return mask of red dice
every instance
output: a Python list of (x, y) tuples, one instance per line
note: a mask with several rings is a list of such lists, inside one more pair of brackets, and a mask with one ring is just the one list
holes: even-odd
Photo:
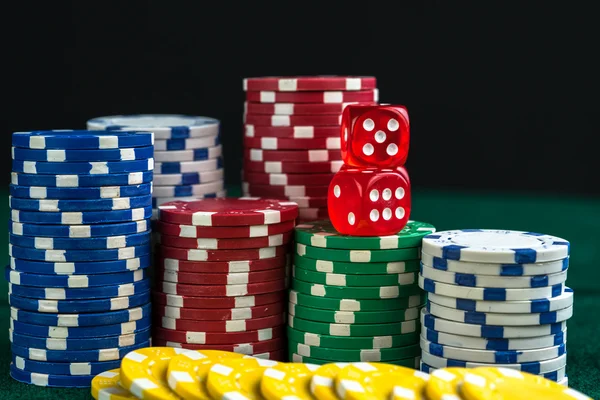
[(328, 194), (328, 206), (329, 214), (332, 224), (339, 233), (354, 236), (382, 236), (395, 234), (404, 228), (410, 216), (411, 200), (410, 184), (406, 170), (402, 167), (391, 169), (367, 168), (357, 168), (344, 165), (331, 181)]
[(396, 105), (370, 105), (361, 104), (357, 105), (349, 105), (343, 110), (341, 129), (341, 153), (343, 162), (349, 166), (362, 167), (394, 168), (404, 165), (408, 155), (410, 134), (408, 112), (404, 106)]

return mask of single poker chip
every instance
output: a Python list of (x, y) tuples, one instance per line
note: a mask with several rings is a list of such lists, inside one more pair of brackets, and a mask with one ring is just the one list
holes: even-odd
[(96, 149), (92, 150), (88, 149), (30, 149), (15, 147), (11, 148), (12, 158), (16, 160), (31, 161), (58, 162), (81, 162), (104, 161), (123, 161), (140, 160), (152, 158), (154, 153), (154, 146), (146, 146), (140, 147), (116, 149)]
[[(292, 352), (288, 352), (288, 358), (291, 362), (296, 363), (308, 363), (317, 365), (321, 366), (323, 365), (330, 364), (334, 361), (328, 360), (324, 360), (308, 357), (302, 356)], [(407, 359), (397, 360), (390, 360), (385, 362), (385, 364), (390, 365), (396, 365), (405, 367), (410, 368), (418, 368), (420, 360), (420, 357), (412, 357)]]
[(564, 284), (558, 284), (551, 286), (531, 288), (508, 289), (500, 288), (486, 288), (462, 286), (443, 283), (432, 280), (419, 275), (419, 286), (427, 292), (451, 297), (471, 299), (472, 300), (509, 301), (516, 301), (558, 297), (563, 293), (564, 288)]
[(194, 150), (199, 148), (203, 148), (212, 147), (220, 144), (220, 137), (217, 135), (213, 136), (208, 136), (197, 138), (173, 139), (159, 139), (155, 140), (154, 149), (157, 151), (169, 151), (190, 150)]
[(314, 259), (347, 262), (360, 262), (364, 263), (375, 262), (391, 262), (396, 261), (418, 259), (420, 252), (418, 247), (414, 247), (395, 249), (373, 250), (354, 250), (338, 249), (322, 248), (296, 243), (296, 253), (301, 256)]
[(147, 130), (153, 132), (156, 139), (182, 139), (199, 137), (214, 136), (219, 134), (220, 125), (220, 121), (216, 119), (202, 116), (197, 116), (174, 114), (136, 114), (132, 115), (119, 115), (99, 117), (87, 121), (87, 128), (94, 130), (107, 130), (111, 131), (134, 130)]
[(141, 293), (128, 296), (124, 296), (100, 299), (72, 300), (44, 300), (22, 297), (11, 294), (9, 296), (9, 305), (20, 309), (43, 313), (81, 313), (104, 312), (128, 309), (144, 305), (150, 301), (150, 293), (147, 291)]
[(157, 287), (161, 288), (164, 293), (185, 296), (210, 297), (224, 296), (227, 297), (237, 297), (241, 296), (254, 295), (277, 292), (286, 289), (286, 279), (280, 279), (266, 282), (232, 285), (195, 285), (167, 282), (158, 282)]
[(422, 255), (422, 262), (426, 265), (430, 266), (438, 270), (462, 274), (471, 274), (497, 276), (515, 277), (526, 276), (547, 275), (565, 271), (569, 268), (569, 257), (559, 260), (541, 263), (511, 264), (485, 263), (456, 261), (432, 256), (423, 252)]
[(267, 259), (282, 256), (286, 254), (288, 250), (288, 246), (284, 245), (280, 246), (248, 249), (235, 249), (215, 250), (193, 249), (187, 249), (170, 247), (163, 245), (160, 248), (160, 255), (169, 258), (192, 261), (239, 261), (246, 260)]
[(53, 175), (68, 174), (86, 174), (90, 175), (101, 174), (125, 173), (151, 171), (154, 169), (154, 159), (150, 158), (145, 160), (123, 161), (82, 162), (65, 162), (61, 163), (12, 160), (12, 172), (31, 174), (49, 174)]
[(147, 268), (151, 265), (151, 260), (149, 255), (123, 260), (88, 262), (65, 262), (55, 263), (16, 259), (12, 257), (10, 259), (10, 268), (15, 271), (27, 273), (37, 273), (45, 275), (89, 275), (115, 273), (134, 271), (141, 269)]
[(285, 316), (282, 314), (275, 315), (245, 320), (213, 321), (203, 321), (176, 319), (165, 317), (156, 318), (155, 325), (167, 329), (181, 331), (212, 332), (244, 332), (263, 329), (278, 326), (285, 323)]
[(132, 197), (124, 197), (105, 199), (71, 200), (37, 199), (27, 199), (9, 196), (9, 207), (14, 210), (36, 211), (47, 212), (65, 212), (88, 211), (105, 211), (122, 210), (145, 207), (152, 205), (152, 194)]
[(309, 283), (293, 279), (291, 287), (296, 291), (306, 294), (319, 297), (324, 297), (338, 299), (392, 299), (412, 296), (421, 293), (420, 287), (415, 284), (409, 285), (397, 285), (374, 287), (343, 287)]
[(293, 76), (289, 77), (259, 77), (245, 78), (243, 81), (243, 87), (244, 91), (261, 91), (265, 90), (285, 92), (332, 90), (343, 90), (350, 91), (372, 89), (376, 89), (376, 78), (368, 76)]
[[(216, 198), (221, 198), (226, 197), (226, 190), (219, 190), (219, 191), (200, 194), (189, 196), (163, 197), (152, 197), (153, 217), (152, 221), (158, 221), (158, 207), (170, 202), (177, 201), (196, 201), (201, 199)], [(185, 191), (195, 190), (194, 187), (198, 185), (192, 185), (188, 186), (178, 186), (182, 188), (177, 190), (177, 187), (169, 187), (169, 190), (173, 190), (182, 194), (186, 194)], [(205, 185), (210, 185), (212, 184), (220, 186), (220, 185), (224, 185), (224, 182), (216, 183), (218, 182), (212, 182)]]
[(272, 126), (276, 127), (283, 126), (334, 126), (339, 126), (341, 123), (341, 114), (309, 115), (273, 115), (251, 114), (245, 114), (243, 123), (258, 126)]
[(350, 104), (356, 104), (356, 102), (352, 103), (345, 103), (321, 104), (317, 103), (313, 104), (309, 103), (301, 103), (297, 104), (291, 103), (262, 103), (244, 102), (244, 113), (254, 115), (277, 115), (281, 116), (302, 115), (313, 115), (342, 114), (343, 110)]
[(291, 398), (304, 399), (312, 398), (310, 391), (309, 385), (314, 373), (319, 367), (313, 364), (285, 363), (280, 363), (265, 370), (260, 381), (260, 392), (266, 400), (275, 400)]
[(492, 263), (516, 263), (514, 264), (544, 262), (560, 260), (569, 256), (570, 245), (568, 241), (554, 236), (528, 232), (499, 230), (485, 230), (474, 229), (470, 230), (461, 230), (438, 232), (423, 239), (423, 252), (438, 257), (450, 260)]
[(310, 391), (313, 397), (318, 400), (339, 400), (334, 386), (335, 378), (341, 369), (348, 365), (348, 363), (343, 363), (338, 362), (334, 363), (329, 363), (322, 365), (316, 370), (314, 372), (309, 385)]
[(84, 275), (48, 275), (29, 273), (25, 273), (12, 270), (10, 267), (5, 267), (5, 279), (12, 284), (38, 287), (53, 288), (82, 288), (131, 283), (140, 281), (146, 278), (146, 269), (110, 274)]
[(215, 250), (220, 249), (243, 249), (262, 248), (280, 246), (287, 244), (291, 241), (293, 235), (291, 231), (277, 235), (247, 238), (234, 238), (230, 239), (226, 238), (221, 239), (211, 238), (184, 238), (176, 236), (163, 235), (159, 236), (159, 243), (166, 246), (179, 248)]
[(138, 185), (152, 182), (153, 178), (153, 171), (146, 171), (144, 172), (136, 172), (121, 174), (74, 175), (49, 175), (27, 174), (20, 174), (15, 172), (11, 172), (11, 184), (19, 186), (54, 187), (66, 188), (67, 187), (94, 187), (115, 186)]
[(263, 398), (260, 388), (260, 383), (265, 370), (277, 365), (278, 361), (267, 360), (253, 357), (251, 358), (241, 358), (223, 359), (212, 365), (209, 371), (205, 382), (206, 388), (211, 398), (218, 399), (230, 398), (241, 399), (258, 399)]
[(223, 160), (221, 156), (217, 158), (200, 161), (188, 161), (180, 162), (176, 161), (166, 162), (159, 162), (155, 163), (154, 173), (162, 175), (174, 174), (195, 173), (213, 171), (223, 167)]
[(288, 316), (288, 325), (292, 328), (302, 331), (333, 336), (369, 337), (387, 335), (391, 332), (395, 332), (402, 334), (414, 332), (419, 329), (419, 325), (416, 320), (411, 320), (397, 323), (375, 324), (365, 324), (357, 325), (347, 324), (325, 323), (306, 320), (292, 316)]
[(165, 270), (179, 272), (208, 273), (227, 273), (225, 274), (259, 271), (282, 268), (288, 264), (288, 256), (284, 255), (271, 258), (267, 258), (255, 260), (231, 261), (189, 261), (170, 258), (163, 258), (158, 255), (156, 259), (156, 267), (161, 268)]
[[(288, 306), (288, 313), (295, 317), (318, 322), (353, 324), (371, 324), (400, 322), (419, 318), (420, 307), (417, 307), (405, 309), (369, 312), (362, 311), (358, 312), (350, 311), (337, 311), (312, 308), (290, 303)], [(300, 352), (295, 353), (302, 354)]]
[[(183, 238), (225, 239), (261, 238), (276, 235), (286, 234), (294, 229), (294, 220), (274, 224), (222, 227), (219, 226), (213, 227), (173, 224), (161, 221), (157, 221), (153, 226), (154, 230), (164, 235), (175, 236)], [(269, 246), (257, 246), (260, 247), (271, 247)]]
[(227, 274), (204, 274), (181, 272), (177, 272), (165, 270), (158, 270), (155, 275), (162, 279), (162, 281), (167, 282), (200, 285), (228, 285), (251, 284), (284, 279), (287, 274), (286, 268), (279, 268), (270, 270), (250, 272)]
[(153, 196), (160, 198), (163, 197), (173, 197), (196, 196), (200, 196), (221, 191), (224, 190), (224, 181), (222, 180), (207, 183), (191, 185), (158, 186), (153, 187)]
[(169, 162), (203, 161), (222, 157), (223, 150), (222, 145), (218, 144), (211, 147), (200, 148), (191, 150), (163, 151), (154, 151), (154, 157), (155, 161), (160, 163)]
[(120, 368), (105, 371), (95, 376), (91, 382), (91, 394), (94, 399), (99, 400), (128, 400), (137, 399), (137, 397), (121, 387), (119, 383), (120, 381)]
[(235, 309), (244, 309), (250, 307), (262, 306), (279, 302), (283, 302), (286, 296), (283, 290), (281, 291), (248, 296), (228, 297), (201, 297), (174, 295), (158, 292), (153, 293), (153, 301), (155, 305), (192, 309), (210, 309), (227, 310), (224, 312), (236, 312)]
[(288, 340), (301, 344), (317, 347), (340, 349), (351, 349), (356, 350), (367, 349), (384, 349), (401, 347), (413, 345), (419, 342), (419, 333), (418, 329), (413, 332), (403, 334), (382, 336), (366, 337), (353, 337), (333, 336), (322, 334), (304, 332), (288, 327), (287, 330), (288, 336)]
[(298, 221), (301, 223), (310, 222), (321, 219), (329, 217), (328, 210), (325, 206), (321, 208), (299, 208), (299, 212)]
[(435, 331), (467, 336), (491, 339), (534, 338), (535, 337), (559, 334), (566, 329), (566, 321), (551, 324), (513, 327), (515, 326), (501, 326), (474, 324), (463, 323), (436, 317), (429, 313), (425, 309), (421, 309), (421, 322), (424, 327)]
[(294, 263), (297, 267), (309, 270), (327, 273), (344, 274), (357, 274), (361, 275), (380, 274), (398, 274), (419, 271), (420, 264), (418, 259), (402, 261), (398, 261), (383, 263), (353, 263), (313, 259), (296, 255), (294, 258)]
[(74, 300), (108, 298), (117, 297), (130, 296), (146, 292), (150, 287), (150, 283), (148, 277), (144, 280), (132, 283), (117, 285), (108, 285), (96, 287), (84, 288), (46, 288), (9, 284), (9, 294), (13, 294), (20, 297), (26, 297), (34, 299), (53, 300)]
[(163, 186), (186, 185), (191, 185), (202, 184), (217, 181), (224, 179), (224, 169), (220, 168), (212, 171), (198, 172), (191, 172), (180, 174), (155, 174), (153, 180), (154, 186)]
[(150, 132), (136, 130), (115, 132), (102, 132), (87, 130), (48, 130), (46, 131), (16, 132), (12, 134), (12, 146), (21, 148), (36, 149), (103, 149), (115, 149), (137, 147), (152, 146), (154, 142), (154, 135)]
[(246, 182), (242, 182), (243, 192), (245, 196), (268, 197), (283, 199), (288, 199), (291, 197), (326, 197), (329, 186), (325, 185), (321, 186), (304, 186), (300, 185), (286, 186), (280, 186), (260, 185), (250, 184)]
[(93, 362), (76, 363), (62, 362), (47, 362), (30, 360), (19, 356), (13, 355), (12, 360), (13, 365), (20, 370), (35, 373), (48, 374), (78, 376), (95, 375), (109, 369), (114, 369), (120, 367), (120, 360)]
[[(452, 398), (461, 399), (460, 390), (460, 385), (462, 384), (464, 377), (468, 371), (466, 368), (450, 367), (429, 372), (430, 374), (429, 381), (425, 388), (425, 393), (428, 399), (435, 400), (442, 400)], [(421, 368), (422, 372), (425, 369)]]
[(161, 346), (181, 348), (189, 350), (199, 350), (203, 351), (210, 350), (222, 351), (250, 356), (257, 356), (266, 353), (279, 351), (287, 346), (287, 340), (283, 337), (280, 337), (260, 342), (248, 343), (224, 344), (214, 345), (181, 343), (158, 339), (153, 339), (153, 344), (156, 346)]
[(326, 103), (338, 103), (336, 104), (355, 102), (378, 102), (379, 98), (378, 88), (373, 90), (345, 91), (325, 91), (303, 92), (260, 91), (252, 91), (246, 92), (246, 101), (258, 103), (317, 103), (321, 104)]
[(81, 339), (65, 338), (67, 339), (55, 338), (47, 338), (24, 335), (9, 331), (9, 338), (11, 342), (18, 346), (26, 348), (34, 348), (52, 350), (91, 350), (131, 346), (145, 342), (150, 340), (151, 331), (150, 328), (131, 334), (98, 338)]
[(49, 350), (29, 348), (24, 348), (11, 344), (11, 350), (14, 355), (36, 361), (59, 362), (94, 362), (118, 360), (122, 358), (129, 352), (141, 348), (149, 346), (149, 342), (144, 342), (139, 344), (130, 346), (108, 349), (82, 350), (77, 351), (55, 350)]
[(128, 235), (102, 237), (84, 238), (38, 237), (9, 234), (9, 243), (17, 246), (41, 249), (81, 250), (86, 249), (90, 250), (112, 249), (142, 245), (150, 241), (150, 231), (139, 233)]
[(421, 333), (424, 338), (430, 342), (442, 345), (455, 347), (485, 350), (506, 351), (516, 351), (558, 346), (566, 344), (567, 334), (567, 330), (551, 335), (527, 338), (498, 339), (473, 337), (461, 335), (456, 335), (442, 332), (438, 332), (424, 327)]
[(402, 285), (413, 284), (417, 282), (417, 272), (410, 272), (399, 274), (369, 275), (348, 275), (331, 273), (317, 272), (293, 266), (292, 271), (294, 278), (308, 283), (315, 283), (334, 286), (363, 287), (367, 286), (379, 286)]
[(11, 210), (11, 221), (19, 223), (28, 223), (46, 225), (79, 225), (100, 224), (126, 222), (138, 221), (150, 218), (152, 214), (152, 207), (144, 207), (126, 210), (106, 211), (63, 212), (41, 212), (29, 211)]
[(317, 186), (328, 185), (333, 178), (334, 174), (271, 174), (255, 172), (244, 172), (243, 177), (244, 181), (254, 185), (288, 186), (291, 185), (310, 185)]
[(207, 320), (210, 321), (222, 321), (243, 320), (260, 318), (280, 314), (285, 311), (283, 302), (279, 302), (270, 304), (243, 308), (219, 309), (199, 309), (167, 306), (161, 307), (157, 307), (155, 314), (162, 317), (163, 316), (174, 319), (181, 319), (201, 321)]
[(339, 299), (301, 293), (294, 290), (289, 290), (289, 303), (317, 309), (334, 311), (357, 312), (378, 312), (394, 310), (402, 310), (422, 306), (425, 302), (425, 294), (421, 293), (410, 296), (390, 299)]
[(316, 247), (339, 249), (374, 250), (380, 250), (404, 248), (419, 247), (424, 236), (435, 232), (435, 227), (427, 223), (409, 220), (405, 227), (396, 235), (384, 236), (361, 237), (344, 235), (339, 234), (332, 225), (330, 220), (324, 220), (311, 223), (297, 225), (295, 229), (295, 239), (299, 243)]
[(9, 244), (9, 256), (22, 259), (43, 261), (52, 262), (67, 262), (90, 261), (101, 261), (120, 260), (138, 257), (150, 254), (150, 244), (146, 243), (138, 246), (120, 248), (116, 249), (98, 250), (91, 252), (87, 250), (45, 250), (21, 247)]
[(261, 161), (304, 162), (325, 162), (341, 160), (341, 155), (339, 150), (286, 150), (265, 150), (258, 148), (246, 148), (244, 151), (244, 160), (263, 162)]
[(106, 237), (112, 237), (145, 233), (150, 231), (150, 225), (147, 220), (141, 220), (132, 222), (118, 223), (105, 225), (101, 224), (93, 225), (44, 225), (13, 222), (9, 221), (9, 233), (13, 235), (40, 237), (47, 237), (55, 239), (64, 238), (82, 239), (85, 238), (89, 239), (108, 240)]
[(26, 199), (40, 199), (44, 200), (48, 203), (64, 200), (96, 201), (98, 199), (110, 200), (124, 198), (129, 198), (139, 196), (152, 195), (152, 183), (145, 183), (137, 185), (117, 186), (91, 187), (54, 187), (32, 186), (23, 186), (11, 184), (9, 187), (9, 193), (13, 198)]
[(26, 371), (19, 369), (12, 362), (10, 365), (10, 377), (19, 382), (44, 387), (78, 388), (89, 388), (94, 375), (84, 375), (76, 376), (66, 375), (44, 374)]
[(343, 161), (317, 162), (291, 162), (291, 163), (279, 161), (255, 161), (245, 160), (243, 165), (244, 171), (273, 174), (306, 174), (317, 173), (334, 174), (338, 172), (343, 164)]
[(207, 344), (211, 345), (226, 344), (234, 344), (252, 342), (260, 342), (270, 340), (284, 336), (285, 332), (284, 326), (280, 325), (259, 330), (240, 332), (209, 332), (187, 331), (181, 331), (166, 329), (156, 325), (153, 330), (153, 337), (160, 339), (181, 343), (194, 344)]
[(428, 293), (428, 299), (433, 303), (454, 309), (472, 312), (493, 313), (546, 313), (565, 309), (573, 305), (573, 290), (566, 286), (564, 291), (560, 296), (546, 299), (539, 299), (520, 301), (503, 302), (461, 299), (446, 296), (442, 296), (432, 293)]
[(304, 139), (319, 138), (340, 137), (340, 126), (297, 126), (283, 127), (261, 126), (256, 126), (249, 124), (244, 124), (244, 136), (250, 138), (272, 137), (288, 139)]

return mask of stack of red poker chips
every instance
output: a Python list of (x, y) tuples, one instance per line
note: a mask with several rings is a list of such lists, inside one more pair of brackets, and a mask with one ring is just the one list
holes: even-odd
[(160, 206), (158, 220), (154, 225), (158, 238), (155, 255), (155, 289), (153, 295), (153, 345), (197, 349), (208, 349), (230, 351), (281, 361), (285, 359), (285, 310), (290, 247), (298, 213), (298, 205), (290, 201), (249, 198), (216, 198), (199, 200), (170, 202)]
[(342, 164), (340, 149), (340, 127), (342, 111), (348, 103), (378, 103), (378, 93), (375, 77), (338, 76), (311, 76), (305, 77), (261, 77), (244, 79), (244, 90), (246, 94), (244, 121), (244, 138), (243, 189), (244, 195), (285, 199), (296, 202), (299, 206), (299, 222), (328, 218), (327, 203), (327, 190), (331, 180)]

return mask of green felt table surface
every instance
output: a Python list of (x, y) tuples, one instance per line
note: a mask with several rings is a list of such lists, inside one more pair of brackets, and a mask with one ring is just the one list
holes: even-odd
[[(575, 292), (574, 316), (568, 321), (568, 362), (567, 370), (570, 386), (594, 398), (600, 399), (600, 217), (600, 199), (564, 196), (558, 197), (531, 194), (481, 193), (419, 190), (415, 189), (413, 195), (413, 208), (410, 218), (434, 224), (438, 230), (473, 228), (490, 228), (532, 231), (555, 235), (569, 240), (571, 244), (571, 259), (567, 283)], [(5, 302), (0, 302), (0, 332), (4, 332), (0, 337), (0, 400), (9, 399), (90, 399), (89, 390), (43, 388), (17, 383), (9, 377), (10, 347), (7, 332), (9, 324), (9, 309)], [(5, 225), (9, 215), (7, 210), (1, 215), (0, 223)], [(7, 244), (7, 231), (0, 231), (2, 243)], [(6, 292), (6, 285), (3, 281), (0, 291)], [(2, 259), (7, 260), (5, 249)], [(6, 191), (2, 195), (6, 200)]]

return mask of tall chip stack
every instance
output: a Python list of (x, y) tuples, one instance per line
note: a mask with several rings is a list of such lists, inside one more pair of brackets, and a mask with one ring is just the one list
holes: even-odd
[(10, 331), (12, 358), (10, 374), (15, 380), (41, 386), (70, 387), (88, 387), (96, 374), (119, 367), (122, 358), (130, 351), (150, 345), (151, 306), (150, 301), (150, 282), (146, 272), (151, 263), (150, 248), (151, 188), (153, 164), (153, 135), (149, 132), (126, 132), (72, 131), (53, 131), (17, 132), (12, 137), (12, 182), (10, 186), (9, 264), (4, 272), (9, 284), (9, 301), (11, 308)]
[(289, 298), (288, 337), (290, 361), (318, 364), (341, 362), (378, 361), (417, 368), (420, 354), (419, 339), (420, 324), (418, 320), (420, 311), (425, 303), (425, 295), (417, 283), (420, 260), (420, 249), (422, 237), (436, 231), (432, 225), (410, 220), (402, 231), (395, 235), (380, 237), (375, 236), (365, 237), (340, 235), (328, 220), (299, 224), (295, 230), (296, 250)]
[(244, 158), (242, 178), (244, 195), (249, 196), (287, 199), (299, 204), (299, 221), (315, 220), (328, 217), (327, 206), (327, 188), (333, 176), (342, 166), (340, 151), (340, 122), (342, 112), (346, 105), (359, 102), (375, 103), (379, 100), (375, 77), (314, 76), (310, 77), (260, 77), (243, 79), (246, 96), (244, 123)]
[(158, 346), (179, 347), (189, 349), (207, 349), (231, 351), (279, 361), (285, 359), (285, 303), (290, 247), (299, 207), (293, 202), (250, 198), (228, 198), (172, 202), (161, 205), (156, 228), (160, 235), (155, 264), (156, 290), (154, 294), (154, 326), (153, 345)]
[(573, 315), (573, 291), (565, 285), (569, 260), (569, 242), (558, 237), (530, 232), (480, 229), (469, 229), (435, 233), (424, 238), (422, 249), (422, 262), (419, 283), (428, 293), (427, 309), (422, 311), (422, 370), (427, 371), (447, 367), (493, 366), (510, 368), (543, 376), (567, 385), (566, 364), (566, 321)]

